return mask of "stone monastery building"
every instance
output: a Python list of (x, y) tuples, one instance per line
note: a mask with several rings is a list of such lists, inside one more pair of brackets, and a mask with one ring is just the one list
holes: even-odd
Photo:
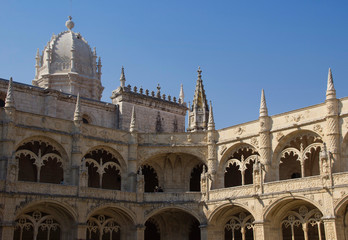
[[(112, 104), (100, 101), (103, 90), (101, 79), (102, 71), (101, 60), (80, 34), (73, 31), (74, 24), (70, 17), (66, 24), (68, 30), (53, 36), (41, 52), (37, 51), (35, 76), (32, 86), (0, 78), (0, 131), (1, 135), (0, 156), (0, 239), (7, 240), (173, 240), (270, 240), (316, 240), (348, 239), (348, 97), (337, 100), (332, 74), (329, 69), (326, 94), (322, 103), (301, 109), (273, 116), (268, 115), (265, 95), (262, 90), (259, 119), (220, 130), (215, 129), (212, 104), (207, 101), (202, 78), (202, 71), (198, 68), (198, 77), (192, 105), (186, 105), (182, 88), (179, 97), (165, 96), (159, 87), (154, 91), (129, 86), (122, 67), (120, 86), (111, 93)], [(188, 128), (185, 130), (185, 119), (188, 110)]]

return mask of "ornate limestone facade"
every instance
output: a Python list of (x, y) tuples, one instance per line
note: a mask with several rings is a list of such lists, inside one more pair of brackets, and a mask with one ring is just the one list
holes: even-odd
[[(36, 86), (27, 85), (10, 80), (0, 79), (0, 130), (1, 136), (0, 157), (0, 239), (57, 239), (168, 240), (275, 239), (348, 239), (348, 98), (337, 99), (331, 69), (328, 78), (326, 100), (316, 105), (269, 117), (264, 90), (262, 91), (259, 119), (220, 130), (215, 129), (212, 103), (206, 100), (200, 69), (193, 104), (186, 108), (182, 86), (178, 99), (163, 95), (158, 87), (157, 92), (126, 86), (124, 69), (121, 70), (120, 86), (111, 94), (112, 103), (98, 101), (102, 88), (96, 83), (86, 96), (85, 86), (75, 85), (72, 92), (69, 83), (61, 91), (52, 85), (40, 85), (38, 80)], [(98, 72), (97, 58), (92, 57), (91, 69), (86, 72)], [(185, 133), (185, 118), (187, 109), (190, 117), (189, 129)], [(59, 73), (61, 78), (70, 79), (71, 70)], [(36, 79), (40, 79), (42, 69), (37, 68)], [(67, 24), (70, 32), (73, 24), (70, 19)], [(77, 47), (73, 56), (79, 56), (79, 51)]]

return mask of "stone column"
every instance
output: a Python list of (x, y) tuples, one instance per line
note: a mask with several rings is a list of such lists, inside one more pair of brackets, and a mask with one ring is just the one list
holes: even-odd
[(342, 171), (340, 161), (340, 151), (339, 153), (340, 147), (339, 114), (339, 101), (336, 97), (336, 92), (333, 84), (333, 80), (331, 72), (331, 69), (329, 69), (328, 81), (326, 95), (326, 102), (325, 100), (326, 108), (326, 129), (325, 129), (327, 148), (329, 152), (331, 152), (333, 160), (333, 172), (338, 172)]
[(215, 188), (216, 186), (216, 180), (217, 169), (216, 171), (217, 165), (217, 152), (216, 147), (217, 149), (216, 142), (216, 138), (215, 140), (216, 134), (215, 130), (213, 131), (208, 131), (207, 135), (208, 143), (208, 174), (209, 174), (211, 178), (212, 184), (211, 188)]
[(202, 224), (199, 226), (200, 230), (201, 238), (199, 239), (204, 240), (208, 240), (208, 229), (207, 231), (208, 226), (206, 224)]
[(325, 232), (325, 236), (326, 240), (334, 240), (338, 239), (337, 236), (336, 226), (335, 222), (335, 218), (333, 217), (331, 218), (323, 218)]
[(265, 182), (266, 181), (276, 180), (275, 178), (276, 174), (272, 174), (271, 171), (271, 141), (270, 134), (271, 124), (271, 120), (269, 116), (268, 115), (268, 110), (266, 105), (266, 101), (264, 92), (262, 89), (261, 100), (260, 109), (259, 122), (260, 126), (259, 131), (259, 147), (260, 161), (264, 169), (263, 174), (264, 174), (263, 178)]
[(255, 221), (254, 224), (253, 232), (254, 236), (254, 239), (260, 240), (264, 240), (265, 238), (264, 229), (264, 225), (262, 221)]
[(77, 240), (86, 240), (87, 238), (87, 225), (84, 223), (79, 223), (77, 226)]
[(3, 222), (2, 225), (2, 237), (0, 239), (9, 239), (9, 240), (13, 239), (14, 233), (14, 229), (15, 231), (13, 224), (14, 223), (9, 223)]
[(134, 192), (136, 191), (137, 175), (137, 156), (138, 140), (137, 142), (138, 134), (135, 132), (134, 132), (130, 134), (130, 138), (129, 141), (130, 143), (128, 147), (128, 191)]
[(140, 224), (136, 226), (136, 240), (144, 240), (144, 236), (145, 228), (147, 228), (143, 225)]

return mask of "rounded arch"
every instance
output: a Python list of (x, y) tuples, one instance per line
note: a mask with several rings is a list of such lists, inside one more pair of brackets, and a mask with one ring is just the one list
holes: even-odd
[(207, 161), (205, 156), (206, 150), (206, 148), (180, 148), (166, 147), (162, 147), (164, 148), (159, 148), (146, 150), (146, 149), (141, 150), (138, 164), (141, 165), (148, 161), (148, 160), (157, 156), (171, 154), (184, 154), (191, 155), (195, 157), (206, 164), (207, 164)]
[(126, 162), (120, 153), (115, 149), (109, 146), (105, 145), (98, 145), (88, 149), (83, 155), (84, 156), (85, 156), (89, 153), (90, 153), (94, 151), (100, 150), (104, 150), (112, 154), (119, 162), (122, 172), (125, 172), (127, 168), (127, 164)]
[(246, 143), (239, 143), (230, 147), (226, 152), (221, 160), (219, 164), (218, 176), (218, 180), (220, 187), (231, 187), (243, 185), (252, 184), (253, 182), (253, 165), (259, 158), (259, 154), (257, 149), (251, 145)]
[(77, 222), (78, 216), (77, 210), (73, 207), (66, 203), (59, 201), (51, 199), (41, 199), (43, 200), (34, 201), (29, 203), (22, 208), (18, 208), (15, 212), (15, 217), (17, 218), (21, 213), (26, 212), (32, 210), (36, 207), (40, 205), (48, 206), (52, 206), (52, 208), (59, 210), (66, 213), (66, 214), (72, 218), (74, 222)]
[(183, 152), (179, 152), (159, 153), (155, 154), (146, 159), (146, 160), (139, 163), (138, 167), (148, 165), (152, 167), (157, 174), (158, 179), (158, 183), (164, 191), (169, 192), (179, 192), (190, 191), (190, 183), (192, 170), (199, 164), (205, 165), (206, 163), (199, 158), (195, 155), (190, 154)]
[(219, 161), (219, 166), (218, 168), (221, 173), (221, 171), (223, 172), (226, 166), (225, 166), (228, 159), (232, 154), (240, 149), (247, 148), (245, 149), (250, 149), (254, 152), (256, 152), (259, 150), (252, 145), (247, 143), (236, 143), (228, 148), (225, 152), (221, 158), (220, 163)]
[(288, 197), (283, 197), (278, 199), (270, 204), (270, 205), (266, 207), (263, 213), (263, 219), (268, 219), (273, 211), (276, 211), (283, 206), (292, 201), (298, 200), (300, 201), (307, 202), (312, 205), (314, 206), (322, 212), (323, 212), (324, 209), (322, 207), (319, 203), (312, 200), (303, 196), (286, 196)]
[(27, 143), (36, 141), (41, 142), (47, 143), (51, 145), (56, 150), (61, 154), (61, 156), (65, 163), (69, 162), (69, 158), (66, 150), (58, 141), (50, 137), (39, 135), (33, 135), (35, 136), (31, 136), (24, 139), (23, 139), (14, 145), (16, 146), (15, 148), (16, 150), (20, 147)]
[(264, 215), (264, 221), (268, 226), (272, 226), (267, 234), (270, 236), (278, 236), (284, 239), (293, 239), (301, 236), (307, 239), (318, 239), (320, 235), (323, 239), (325, 236), (325, 232), (322, 217), (328, 213), (323, 212), (319, 204), (304, 197), (298, 196), (293, 197), (286, 197), (279, 199), (265, 210)]
[(237, 202), (232, 202), (234, 203), (226, 203), (221, 205), (214, 209), (211, 213), (207, 218), (208, 223), (215, 223), (213, 222), (217, 220), (216, 219), (220, 218), (222, 213), (227, 209), (228, 211), (228, 208), (232, 209), (233, 207), (238, 208), (250, 213), (255, 219), (257, 219), (257, 215), (256, 217), (255, 213), (250, 207)]
[(248, 240), (250, 239), (254, 239), (254, 233), (253, 229), (254, 227), (255, 215), (250, 211), (250, 208), (239, 203), (227, 203), (220, 206), (214, 210), (211, 214), (208, 219), (208, 224), (214, 231), (214, 235), (216, 235), (218, 239), (244, 239)]
[(274, 149), (273, 154), (272, 161), (271, 165), (276, 166), (280, 163), (278, 163), (278, 159), (279, 155), (286, 146), (286, 145), (290, 143), (290, 141), (298, 137), (300, 137), (306, 135), (311, 136), (315, 138), (322, 139), (322, 136), (315, 132), (310, 130), (295, 130), (282, 137)]
[(77, 213), (74, 208), (64, 203), (59, 202), (55, 200), (51, 200), (45, 199), (46, 200), (35, 201), (30, 203), (23, 208), (19, 209), (15, 212), (15, 218), (14, 239), (19, 239), (28, 237), (32, 236), (33, 237), (43, 238), (47, 237), (50, 232), (52, 237), (56, 239), (64, 239), (71, 240), (75, 239), (77, 233), (76, 231), (75, 224), (77, 221)]
[(145, 224), (150, 218), (167, 210), (177, 210), (182, 211), (192, 216), (198, 220), (200, 224), (206, 223), (204, 217), (200, 216), (197, 212), (187, 207), (181, 206), (167, 206), (157, 209), (155, 209), (147, 214), (144, 218), (145, 219), (143, 224)]
[(115, 205), (115, 203), (105, 203), (107, 204), (103, 204), (97, 207), (92, 209), (87, 215), (86, 221), (91, 217), (96, 214), (102, 212), (106, 210), (112, 209), (118, 211), (123, 214), (130, 220), (132, 224), (135, 224), (136, 222), (136, 214), (128, 208), (127, 207)]
[(51, 138), (43, 136), (33, 136), (23, 140), (17, 144), (16, 148), (15, 157), (18, 162), (18, 180), (23, 181), (39, 182), (50, 183), (58, 184), (64, 182), (64, 176), (69, 170), (69, 160), (68, 155), (64, 148), (58, 142)]
[(144, 226), (146, 226), (145, 231), (145, 240), (172, 239), (200, 239), (201, 235), (199, 226), (202, 224), (202, 218), (196, 213), (190, 209), (186, 207), (180, 206), (169, 206), (154, 210), (148, 214), (145, 218)]
[(336, 221), (337, 231), (339, 236), (343, 236), (341, 237), (344, 238), (344, 236), (348, 236), (348, 196), (344, 196), (336, 203), (334, 211), (335, 211)]

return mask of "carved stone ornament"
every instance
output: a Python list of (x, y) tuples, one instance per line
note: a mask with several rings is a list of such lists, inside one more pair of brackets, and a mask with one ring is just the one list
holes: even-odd
[(251, 140), (251, 144), (255, 147), (258, 148), (259, 146), (259, 142), (257, 137), (253, 137)]
[(318, 124), (314, 126), (313, 129), (314, 131), (319, 133), (321, 136), (323, 132), (323, 129), (321, 125), (319, 124)]
[(243, 134), (245, 131), (246, 130), (242, 127), (240, 127), (236, 129), (235, 133), (239, 135)]
[(221, 148), (219, 152), (220, 156), (221, 154), (222, 156), (227, 149), (226, 145), (222, 145), (224, 146), (221, 146)]
[(280, 139), (284, 137), (284, 134), (282, 132), (278, 132), (276, 135), (276, 138), (279, 143)]

